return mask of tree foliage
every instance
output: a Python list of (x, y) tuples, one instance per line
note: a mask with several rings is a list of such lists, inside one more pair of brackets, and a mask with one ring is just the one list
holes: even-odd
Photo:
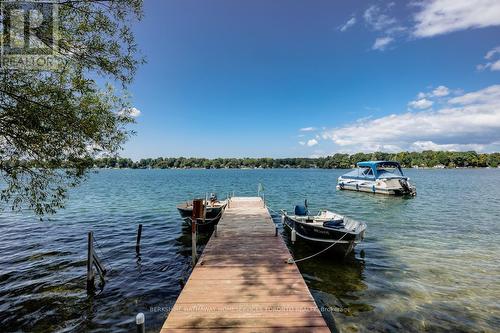
[[(138, 52), (130, 26), (131, 22), (142, 17), (142, 0), (68, 0), (59, 3), (59, 39), (57, 45), (50, 45), (62, 61), (57, 70), (49, 71), (20, 70), (0, 68), (0, 172), (3, 179), (1, 198), (3, 208), (21, 209), (28, 208), (39, 214), (52, 213), (63, 204), (69, 188), (80, 183), (92, 165), (93, 159), (104, 154), (115, 154), (130, 134), (125, 125), (133, 121), (129, 114), (130, 106), (125, 89), (133, 78), (139, 64), (143, 61)], [(50, 38), (41, 29), (36, 36), (48, 45)], [(112, 86), (119, 86), (119, 92)]]
[(358, 162), (370, 160), (386, 160), (397, 161), (404, 167), (447, 167), (451, 168), (458, 167), (498, 167), (500, 163), (500, 153), (484, 154), (479, 154), (473, 151), (465, 152), (425, 151), (421, 152), (408, 152), (390, 153), (378, 152), (372, 153), (340, 154), (319, 158), (284, 158), (280, 159), (264, 158), (218, 158), (214, 159), (198, 158), (148, 158), (133, 162), (130, 158), (116, 157), (110, 157), (93, 160), (94, 166), (98, 168), (157, 168), (161, 169), (176, 168), (289, 168), (351, 168)]

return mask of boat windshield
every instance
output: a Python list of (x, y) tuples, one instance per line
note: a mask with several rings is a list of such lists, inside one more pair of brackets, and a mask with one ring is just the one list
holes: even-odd
[(373, 170), (369, 167), (365, 168), (362, 168), (361, 173), (361, 175), (366, 176), (373, 176)]
[(395, 164), (382, 164), (377, 166), (377, 173), (381, 176), (385, 173), (391, 173), (398, 176), (403, 176), (403, 174), (399, 166)]
[(358, 176), (367, 177), (372, 177), (374, 176), (373, 171), (371, 168), (372, 167), (358, 167), (357, 170), (357, 174)]

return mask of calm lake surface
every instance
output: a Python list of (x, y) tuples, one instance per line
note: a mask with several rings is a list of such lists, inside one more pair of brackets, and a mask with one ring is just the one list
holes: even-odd
[[(217, 192), (221, 198), (234, 189), (236, 195), (256, 195), (257, 183), (263, 183), (267, 202), (272, 209), (293, 209), (293, 205), (307, 198), (311, 209), (328, 208), (368, 224), (365, 241), (356, 247), (355, 254), (345, 259), (315, 258), (298, 265), (318, 305), (343, 309), (326, 319), (340, 332), (387, 332), (410, 331), (495, 332), (500, 328), (500, 169), (406, 170), (416, 185), (418, 196), (409, 199), (335, 190), (336, 178), (346, 170), (101, 170), (72, 193), (66, 208), (42, 223), (33, 215), (2, 212), (0, 216), (0, 331), (66, 332), (127, 332), (135, 330), (134, 317), (139, 312), (145, 312), (148, 331), (158, 332), (166, 316), (166, 311), (175, 301), (190, 273), (191, 237), (175, 209), (176, 204), (191, 198), (204, 196), (205, 192)], [(95, 297), (88, 297), (85, 290), (87, 233), (93, 230), (106, 266), (110, 269), (104, 289)], [(300, 242), (290, 248), (297, 259), (313, 253), (307, 246)], [(135, 251), (136, 230), (139, 223), (143, 224), (141, 256), (137, 257)]]

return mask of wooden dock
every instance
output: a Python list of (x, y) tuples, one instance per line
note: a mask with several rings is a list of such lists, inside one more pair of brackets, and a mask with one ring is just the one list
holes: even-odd
[(234, 197), (231, 201), (218, 225), (217, 237), (212, 236), (162, 328), (161, 333), (174, 332), (314, 332), (330, 332), (296, 265), (285, 263), (291, 256), (285, 244), (279, 235), (275, 237), (275, 226), (269, 213), (260, 197)]

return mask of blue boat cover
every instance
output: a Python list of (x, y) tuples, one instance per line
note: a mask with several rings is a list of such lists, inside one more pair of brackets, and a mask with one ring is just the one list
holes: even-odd
[[(374, 180), (380, 178), (403, 178), (404, 176), (401, 168), (399, 162), (389, 161), (365, 161), (357, 163), (358, 169), (353, 170), (350, 172), (343, 175), (343, 177), (354, 179), (365, 180)], [(399, 174), (386, 170), (383, 168), (394, 168), (398, 170)]]
[(296, 216), (307, 216), (308, 214), (308, 210), (305, 206), (301, 205), (296, 205), (295, 208), (294, 212)]
[(335, 220), (325, 221), (323, 224), (324, 227), (331, 228), (341, 228), (345, 225), (344, 224), (342, 219), (338, 220)]

